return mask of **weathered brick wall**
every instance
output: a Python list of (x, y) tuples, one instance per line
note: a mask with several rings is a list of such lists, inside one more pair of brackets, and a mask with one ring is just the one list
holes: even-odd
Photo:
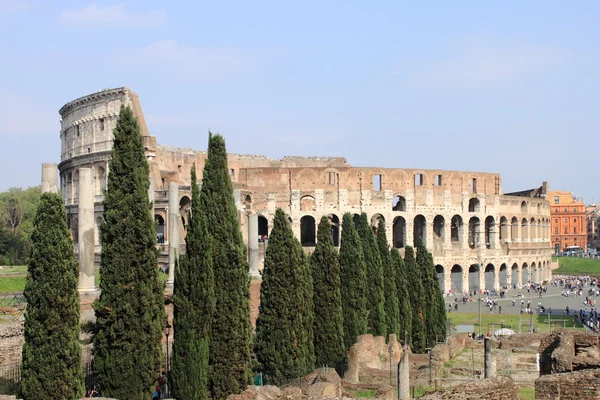
[(535, 396), (536, 400), (556, 400), (554, 399), (569, 400), (583, 399), (590, 400), (600, 400), (600, 369), (587, 370), (565, 373), (559, 373), (542, 376), (535, 381)]
[(500, 377), (491, 379), (477, 380), (445, 389), (441, 389), (433, 393), (421, 397), (422, 400), (513, 400), (518, 400), (518, 388), (512, 379), (507, 377)]
[(575, 331), (566, 329), (561, 329), (552, 334), (547, 336), (542, 339), (539, 349), (540, 357), (540, 375), (544, 375), (558, 373), (567, 372), (600, 367), (600, 344), (598, 336), (592, 333)]

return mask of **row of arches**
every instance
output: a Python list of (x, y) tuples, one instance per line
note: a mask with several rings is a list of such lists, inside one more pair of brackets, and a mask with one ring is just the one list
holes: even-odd
[(472, 264), (467, 268), (457, 264), (448, 269), (441, 265), (436, 265), (436, 271), (442, 291), (446, 293), (450, 290), (454, 293), (458, 293), (478, 291), (484, 289), (490, 290), (505, 287), (521, 286), (529, 283), (540, 282), (548, 279), (550, 271), (550, 261), (543, 261), (519, 264), (513, 263), (509, 268), (505, 262), (498, 267), (488, 262), (483, 269), (477, 264)]
[[(79, 168), (74, 171), (71, 171), (61, 174), (62, 198), (67, 200), (71, 200), (72, 205), (79, 195)], [(106, 188), (107, 180), (107, 174), (104, 166), (97, 165), (93, 167), (94, 173), (94, 190), (96, 196), (100, 196)]]

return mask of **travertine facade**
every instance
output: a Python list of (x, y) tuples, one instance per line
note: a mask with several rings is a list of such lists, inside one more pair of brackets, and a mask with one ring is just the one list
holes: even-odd
[[(550, 205), (546, 198), (547, 188), (544, 183), (539, 189), (511, 194), (502, 194), (500, 174), (433, 170), (370, 168), (351, 167), (344, 158), (314, 157), (287, 157), (275, 161), (264, 156), (229, 154), (229, 164), (242, 230), (246, 241), (251, 238), (250, 251), (253, 268), (263, 256), (264, 244), (260, 243), (256, 258), (255, 237), (268, 235), (276, 208), (283, 208), (287, 213), (295, 233), (308, 251), (315, 245), (316, 226), (322, 215), (330, 215), (335, 244), (339, 245), (342, 215), (347, 212), (355, 214), (366, 213), (375, 225), (379, 219), (385, 219), (390, 246), (402, 248), (420, 235), (434, 256), (443, 290), (457, 292), (504, 286), (519, 285), (548, 278), (551, 272)], [(139, 118), (151, 172), (151, 193), (157, 225), (157, 242), (164, 252), (160, 262), (166, 263), (170, 225), (168, 215), (169, 183), (177, 183), (180, 215), (176, 229), (181, 242), (185, 236), (186, 212), (190, 205), (190, 168), (195, 162), (200, 180), (207, 152), (157, 145), (155, 137), (149, 135), (137, 96), (126, 87), (103, 91), (77, 99), (62, 107), (60, 186), (68, 211), (73, 237), (77, 239), (78, 221), (79, 169), (85, 167), (94, 169), (95, 219), (97, 226), (102, 216), (102, 191), (105, 187), (112, 140), (112, 134), (121, 104), (130, 105)], [(96, 244), (96, 263), (100, 251)]]

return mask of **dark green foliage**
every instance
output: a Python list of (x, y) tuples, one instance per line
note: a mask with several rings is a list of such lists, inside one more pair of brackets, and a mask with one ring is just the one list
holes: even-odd
[(409, 288), (407, 278), (406, 266), (397, 248), (393, 248), (391, 252), (391, 259), (396, 271), (396, 275), (397, 295), (399, 303), (399, 328), (398, 337), (404, 344), (405, 337), (405, 333), (408, 333), (409, 337), (412, 335), (412, 310), (408, 288)]
[(192, 205), (189, 213), (186, 239), (186, 253), (182, 255), (175, 269), (174, 294), (174, 338), (171, 362), (171, 392), (177, 400), (203, 400), (209, 398), (209, 349), (212, 320), (215, 306), (214, 277), (212, 254), (212, 238), (209, 234), (206, 218), (202, 211), (204, 207), (201, 202), (207, 198), (201, 198), (197, 182), (195, 164), (191, 170)]
[(344, 330), (343, 331), (345, 349), (349, 349), (357, 341), (357, 337), (367, 332), (367, 315), (365, 286), (366, 274), (366, 269), (360, 239), (355, 228), (352, 214), (346, 213), (343, 217), (342, 225), (341, 244), (339, 256), (342, 306)]
[(312, 273), (314, 284), (314, 313), (315, 317), (314, 326), (314, 346), (317, 366), (324, 365), (334, 367), (343, 359), (345, 351), (343, 336), (343, 320), (340, 285), (340, 268), (337, 251), (333, 245), (330, 220), (327, 216), (323, 216), (318, 227), (316, 248), (311, 257)]
[(377, 241), (383, 268), (384, 290), (384, 304), (386, 320), (386, 335), (398, 333), (400, 329), (399, 320), (399, 303), (396, 279), (396, 268), (391, 259), (389, 245), (387, 239), (385, 223), (383, 219), (379, 219), (377, 234)]
[(24, 329), (25, 342), (22, 351), (22, 374), (21, 391), (24, 400), (79, 399), (83, 394), (83, 377), (79, 339), (79, 316), (78, 271), (73, 251), (73, 246), (66, 223), (66, 214), (61, 195), (48, 193), (41, 196), (39, 207), (33, 223), (32, 249), (24, 295), (27, 301)]
[(414, 353), (424, 353), (426, 346), (426, 334), (425, 321), (426, 317), (425, 302), (425, 295), (418, 267), (414, 255), (414, 249), (408, 245), (405, 249), (405, 256), (404, 260), (406, 268), (409, 295), (412, 311), (411, 348)]
[(213, 241), (213, 264), (216, 300), (214, 313), (210, 348), (211, 386), (212, 398), (216, 400), (224, 399), (231, 394), (237, 394), (244, 390), (251, 381), (251, 354), (250, 350), (252, 331), (250, 319), (249, 292), (249, 267), (246, 256), (246, 248), (243, 242), (235, 204), (227, 160), (225, 141), (222, 136), (209, 134), (208, 153), (203, 172), (202, 188), (200, 194), (203, 210)]
[(416, 242), (417, 258), (417, 262), (420, 273), (425, 295), (426, 323), (426, 334), (431, 343), (427, 343), (433, 347), (436, 338), (442, 340), (445, 338), (446, 322), (446, 311), (443, 298), (439, 284), (432, 255), (427, 250), (421, 238), (417, 238)]
[(315, 318), (314, 311), (314, 285), (310, 261), (310, 257), (305, 253), (300, 242), (296, 239), (297, 245), (301, 253), (302, 262), (300, 266), (300, 270), (299, 279), (300, 283), (301, 303), (297, 311), (301, 314), (304, 331), (299, 336), (299, 344), (304, 352), (304, 373), (312, 372), (315, 365), (314, 330), (314, 322)]
[(376, 336), (385, 336), (386, 332), (386, 321), (384, 305), (384, 292), (383, 267), (378, 246), (372, 229), (369, 223), (366, 213), (362, 213), (360, 217), (359, 223), (357, 231), (360, 238), (366, 269), (366, 292), (368, 316), (367, 323), (368, 332)]
[(162, 349), (161, 342), (165, 318), (163, 297), (164, 285), (159, 282), (158, 276), (155, 226), (148, 197), (149, 179), (149, 167), (146, 159), (138, 122), (130, 108), (122, 106), (114, 133), (114, 141), (104, 202), (104, 211), (101, 232), (102, 255), (100, 271), (100, 297), (94, 304), (97, 321), (97, 332), (94, 338), (94, 373), (103, 395), (114, 398), (136, 400), (150, 399), (156, 379), (159, 375), (162, 364)]
[(40, 186), (35, 186), (24, 190), (20, 188), (10, 188), (5, 192), (0, 192), (0, 265), (20, 265), (27, 264), (30, 254), (32, 245), (31, 240), (34, 219), (36, 215), (36, 211), (40, 201), (41, 191)]
[[(313, 302), (308, 302), (306, 297), (309, 292), (305, 288), (312, 283), (306, 279), (309, 277), (306, 260), (302, 248), (292, 232), (291, 227), (283, 210), (278, 209), (275, 215), (273, 228), (269, 237), (269, 244), (266, 251), (262, 278), (260, 306), (256, 327), (255, 352), (266, 383), (280, 385), (311, 370), (314, 363), (312, 343), (312, 318), (307, 309)], [(311, 325), (309, 332), (307, 324), (309, 321)]]

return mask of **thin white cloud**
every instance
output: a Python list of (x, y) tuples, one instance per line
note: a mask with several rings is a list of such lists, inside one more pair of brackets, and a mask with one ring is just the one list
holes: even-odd
[(223, 48), (211, 49), (205, 49), (183, 45), (173, 40), (161, 40), (139, 49), (128, 49), (113, 54), (109, 61), (113, 68), (135, 71), (143, 70), (150, 71), (155, 75), (168, 80), (203, 82), (208, 82), (220, 79), (253, 68), (253, 61), (240, 50)]
[(424, 68), (408, 77), (410, 82), (421, 85), (442, 86), (457, 86), (464, 87), (506, 83), (544, 71), (560, 62), (563, 57), (559, 50), (551, 47), (535, 47), (496, 48), (488, 47), (473, 47), (466, 50), (452, 58)]
[(60, 130), (59, 116), (56, 110), (52, 110), (37, 103), (33, 96), (29, 96), (16, 92), (3, 89), (0, 88), (0, 122), (0, 137), (31, 135), (35, 136), (42, 135), (57, 135)]
[(150, 11), (143, 13), (136, 13), (126, 10), (122, 4), (118, 4), (104, 7), (93, 4), (81, 9), (75, 9), (63, 10), (60, 14), (59, 20), (65, 25), (79, 27), (102, 27), (111, 26), (134, 27), (155, 26), (163, 24), (166, 20), (166, 16), (163, 10)]
[(18, 0), (0, 0), (0, 19), (14, 14), (28, 11), (31, 7), (31, 5), (28, 1)]

